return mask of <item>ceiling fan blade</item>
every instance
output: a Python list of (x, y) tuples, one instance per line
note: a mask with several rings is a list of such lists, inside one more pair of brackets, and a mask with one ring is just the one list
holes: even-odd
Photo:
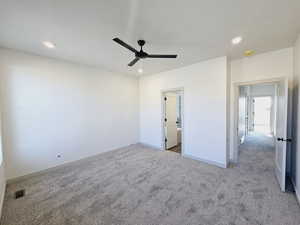
[(114, 41), (126, 48), (135, 53), (139, 52), (131, 46), (124, 42), (118, 38), (114, 38), (113, 41)]
[(135, 58), (135, 59), (131, 61), (128, 65), (129, 66), (133, 66), (136, 62), (140, 60), (140, 58)]
[(176, 55), (164, 55), (154, 54), (150, 54), (146, 56), (149, 58), (175, 58), (178, 56)]

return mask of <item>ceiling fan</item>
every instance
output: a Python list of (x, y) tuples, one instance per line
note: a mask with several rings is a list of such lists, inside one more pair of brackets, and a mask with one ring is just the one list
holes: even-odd
[(117, 42), (119, 44), (128, 49), (134, 53), (135, 53), (135, 59), (132, 60), (128, 65), (128, 66), (132, 66), (141, 59), (148, 58), (175, 58), (178, 56), (176, 55), (171, 55), (153, 54), (149, 54), (143, 51), (143, 47), (145, 44), (146, 43), (145, 40), (138, 40), (137, 42), (141, 49), (140, 50), (140, 51), (137, 50), (131, 46), (124, 42), (118, 38), (114, 38), (113, 41)]

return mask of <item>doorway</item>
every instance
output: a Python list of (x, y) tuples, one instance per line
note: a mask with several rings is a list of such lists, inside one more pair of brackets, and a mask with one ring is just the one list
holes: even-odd
[(256, 162), (268, 162), (267, 158), (272, 160), (267, 165), (272, 167), (275, 174), (281, 190), (285, 192), (286, 181), (287, 153), (287, 145), (290, 139), (287, 136), (287, 119), (288, 115), (287, 111), (288, 101), (288, 80), (284, 78), (259, 82), (240, 83), (235, 85), (235, 106), (236, 112), (234, 128), (232, 128), (238, 130), (237, 135), (234, 135), (234, 144), (233, 149), (234, 161), (240, 166), (248, 166), (251, 170)]
[(177, 153), (182, 154), (183, 121), (183, 90), (173, 90), (169, 91), (163, 93), (163, 137), (164, 135), (163, 142), (163, 149), (169, 151)]
[(271, 130), (272, 116), (271, 118), (273, 108), (272, 107), (272, 97), (274, 96), (266, 96), (262, 97), (254, 97), (253, 99), (254, 117), (253, 121), (254, 131), (255, 132), (267, 135), (271, 135)]
[(237, 126), (238, 132), (239, 144), (243, 144), (245, 138), (250, 135), (263, 136), (273, 137), (274, 140), (276, 128), (276, 117), (278, 108), (276, 107), (278, 97), (277, 92), (277, 83), (266, 83), (261, 84), (239, 85), (238, 108), (238, 121)]

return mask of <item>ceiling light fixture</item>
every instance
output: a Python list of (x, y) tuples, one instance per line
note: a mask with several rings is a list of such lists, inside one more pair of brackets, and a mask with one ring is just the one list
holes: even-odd
[(232, 41), (231, 41), (233, 45), (236, 45), (242, 42), (243, 38), (242, 40), (242, 37), (239, 36), (234, 38), (233, 37)]
[(51, 49), (55, 48), (55, 44), (51, 42), (47, 41), (44, 41), (43, 44), (44, 46)]
[(138, 70), (136, 71), (140, 74), (143, 74), (143, 60), (141, 60), (137, 63), (140, 64), (138, 66)]

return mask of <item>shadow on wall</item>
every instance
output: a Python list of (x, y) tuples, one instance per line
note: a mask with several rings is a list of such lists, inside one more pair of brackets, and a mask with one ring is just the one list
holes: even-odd
[(295, 76), (294, 79), (293, 94), (292, 92), (293, 102), (293, 113), (292, 118), (293, 116), (292, 131), (292, 140), (291, 163), (291, 176), (292, 176), (294, 181), (296, 181), (297, 171), (297, 158), (298, 134), (298, 126), (297, 128), (298, 122), (298, 108), (299, 102), (298, 104), (299, 98), (299, 80), (297, 76)]

